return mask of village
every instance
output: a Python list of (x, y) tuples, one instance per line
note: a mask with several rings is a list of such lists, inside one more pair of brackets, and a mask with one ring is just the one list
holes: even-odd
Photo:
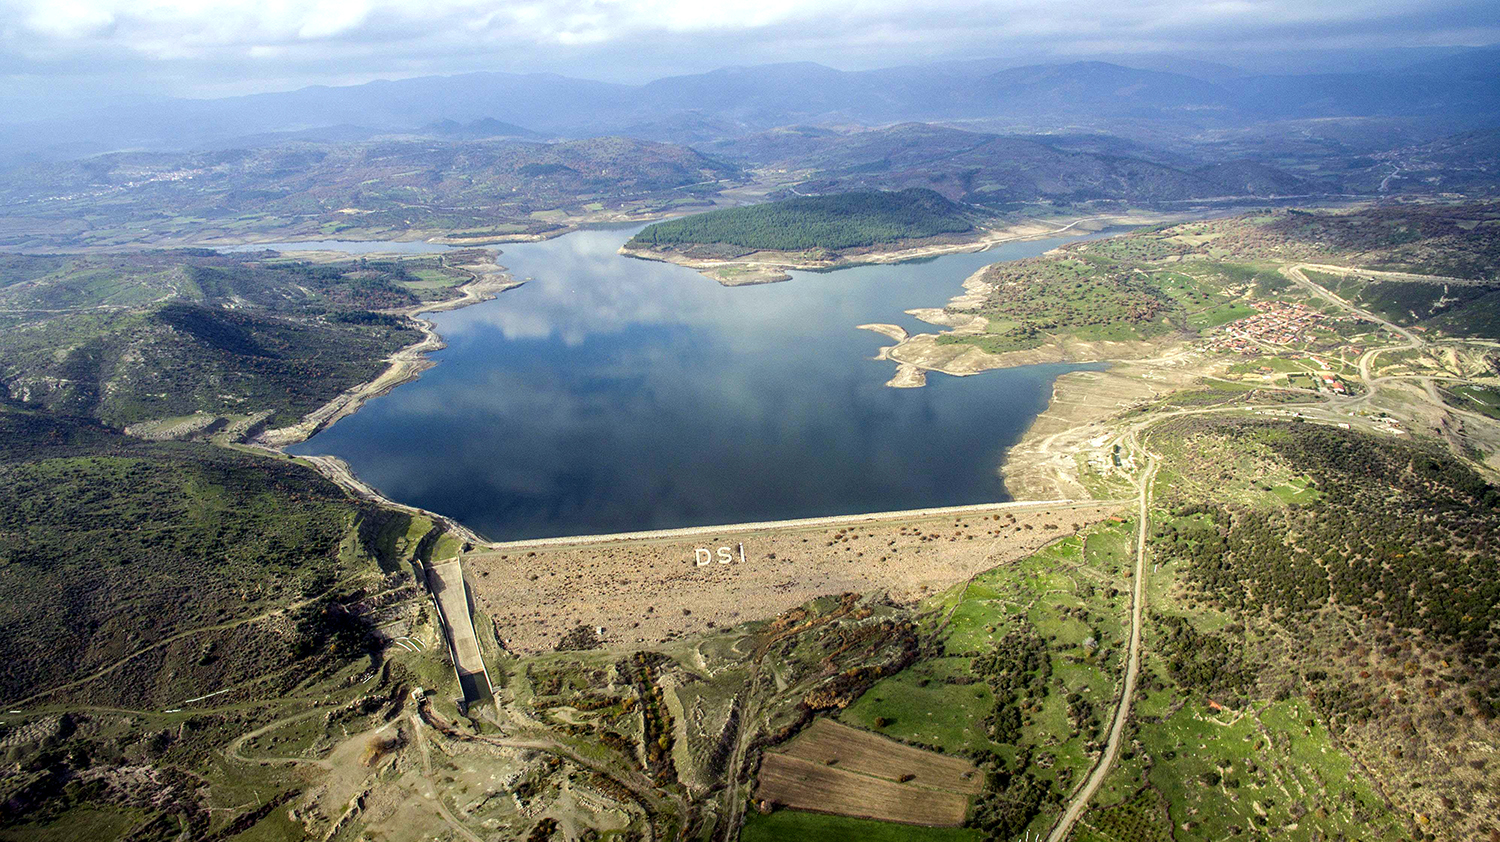
[(1228, 324), (1209, 340), (1209, 347), (1215, 351), (1234, 352), (1249, 355), (1262, 353), (1270, 346), (1288, 347), (1312, 341), (1311, 330), (1330, 320), (1329, 316), (1298, 303), (1287, 303), (1272, 301), (1256, 301), (1251, 304), (1259, 313)]

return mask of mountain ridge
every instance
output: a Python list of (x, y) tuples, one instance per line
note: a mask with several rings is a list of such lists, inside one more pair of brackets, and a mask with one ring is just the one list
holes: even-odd
[[(1198, 65), (1188, 63), (1185, 74), (1094, 60), (1041, 63), (995, 69), (998, 62), (939, 63), (853, 71), (802, 62), (723, 68), (705, 73), (671, 76), (636, 85), (580, 79), (552, 73), (519, 74), (489, 71), (377, 81), (351, 86), (318, 86), (216, 99), (169, 99), (134, 102), (73, 117), (0, 125), (0, 159), (54, 158), (133, 148), (180, 151), (256, 133), (306, 130), (347, 123), (387, 132), (449, 120), (464, 123), (488, 118), (551, 135), (577, 137), (617, 133), (634, 126), (668, 126), (688, 114), (699, 114), (719, 131), (750, 132), (801, 122), (876, 125), (913, 120), (984, 120), (1055, 129), (1081, 123), (1098, 127), (1157, 124), (1188, 130), (1245, 125), (1271, 119), (1444, 113), (1465, 129), (1493, 126), (1500, 107), (1500, 86), (1488, 72), (1493, 50), (1416, 63), (1413, 69), (1295, 75), (1244, 74), (1225, 67), (1207, 81)], [(69, 137), (67, 144), (54, 145), (53, 137)]]

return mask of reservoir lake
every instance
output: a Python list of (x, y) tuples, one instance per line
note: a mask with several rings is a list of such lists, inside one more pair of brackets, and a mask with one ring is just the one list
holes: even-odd
[(923, 389), (888, 388), (895, 364), (871, 359), (891, 339), (855, 326), (875, 322), (899, 324), (912, 333), (937, 331), (902, 311), (944, 304), (973, 272), (990, 263), (1038, 255), (1074, 238), (1011, 243), (984, 252), (826, 272), (792, 272), (792, 281), (727, 289), (685, 267), (624, 257), (615, 251), (640, 227), (584, 230), (544, 242), (502, 245), (499, 262), (526, 284), (485, 303), (429, 316), (449, 347), (431, 355), (436, 366), (288, 451), (339, 456), (364, 480), (393, 499), (452, 517), (492, 540), (604, 533), (1004, 501), (1008, 498), (998, 471), (1004, 453), (1046, 406), (1057, 375), (1089, 365), (1035, 365), (957, 378), (931, 372)]

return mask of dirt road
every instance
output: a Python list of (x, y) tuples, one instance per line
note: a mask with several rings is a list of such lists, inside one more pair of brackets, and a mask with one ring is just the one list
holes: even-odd
[(1284, 268), (1284, 274), (1291, 280), (1361, 319), (1375, 323), (1397, 334), (1407, 340), (1407, 347), (1415, 349), (1426, 345), (1425, 340), (1408, 330), (1359, 307), (1308, 278), (1304, 271), (1308, 269), (1323, 271), (1339, 268), (1312, 264), (1297, 264)]
[(1146, 589), (1146, 554), (1152, 487), (1158, 466), (1157, 457), (1134, 440), (1134, 433), (1131, 442), (1147, 457), (1147, 466), (1139, 479), (1137, 552), (1132, 595), (1131, 625), (1126, 670), (1120, 696), (1104, 751), (1085, 785), (1074, 797), (1047, 838), (1049, 842), (1063, 842), (1070, 834), (1074, 825), (1088, 807), (1117, 758), (1130, 712), (1133, 694), (1139, 673), (1142, 629), (1145, 613)]

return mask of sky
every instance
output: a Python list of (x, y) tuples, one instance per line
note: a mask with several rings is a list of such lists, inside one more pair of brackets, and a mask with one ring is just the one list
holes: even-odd
[(139, 93), (214, 96), (469, 71), (548, 72), (627, 83), (730, 65), (813, 60), (842, 69), (860, 69), (950, 59), (1014, 57), (1017, 62), (1081, 56), (1189, 51), (1200, 57), (1254, 58), (1287, 51), (1437, 45), (1482, 45), (1500, 42), (1500, 2), (1479, 0), (927, 0), (0, 0), (0, 97), (106, 98)]

